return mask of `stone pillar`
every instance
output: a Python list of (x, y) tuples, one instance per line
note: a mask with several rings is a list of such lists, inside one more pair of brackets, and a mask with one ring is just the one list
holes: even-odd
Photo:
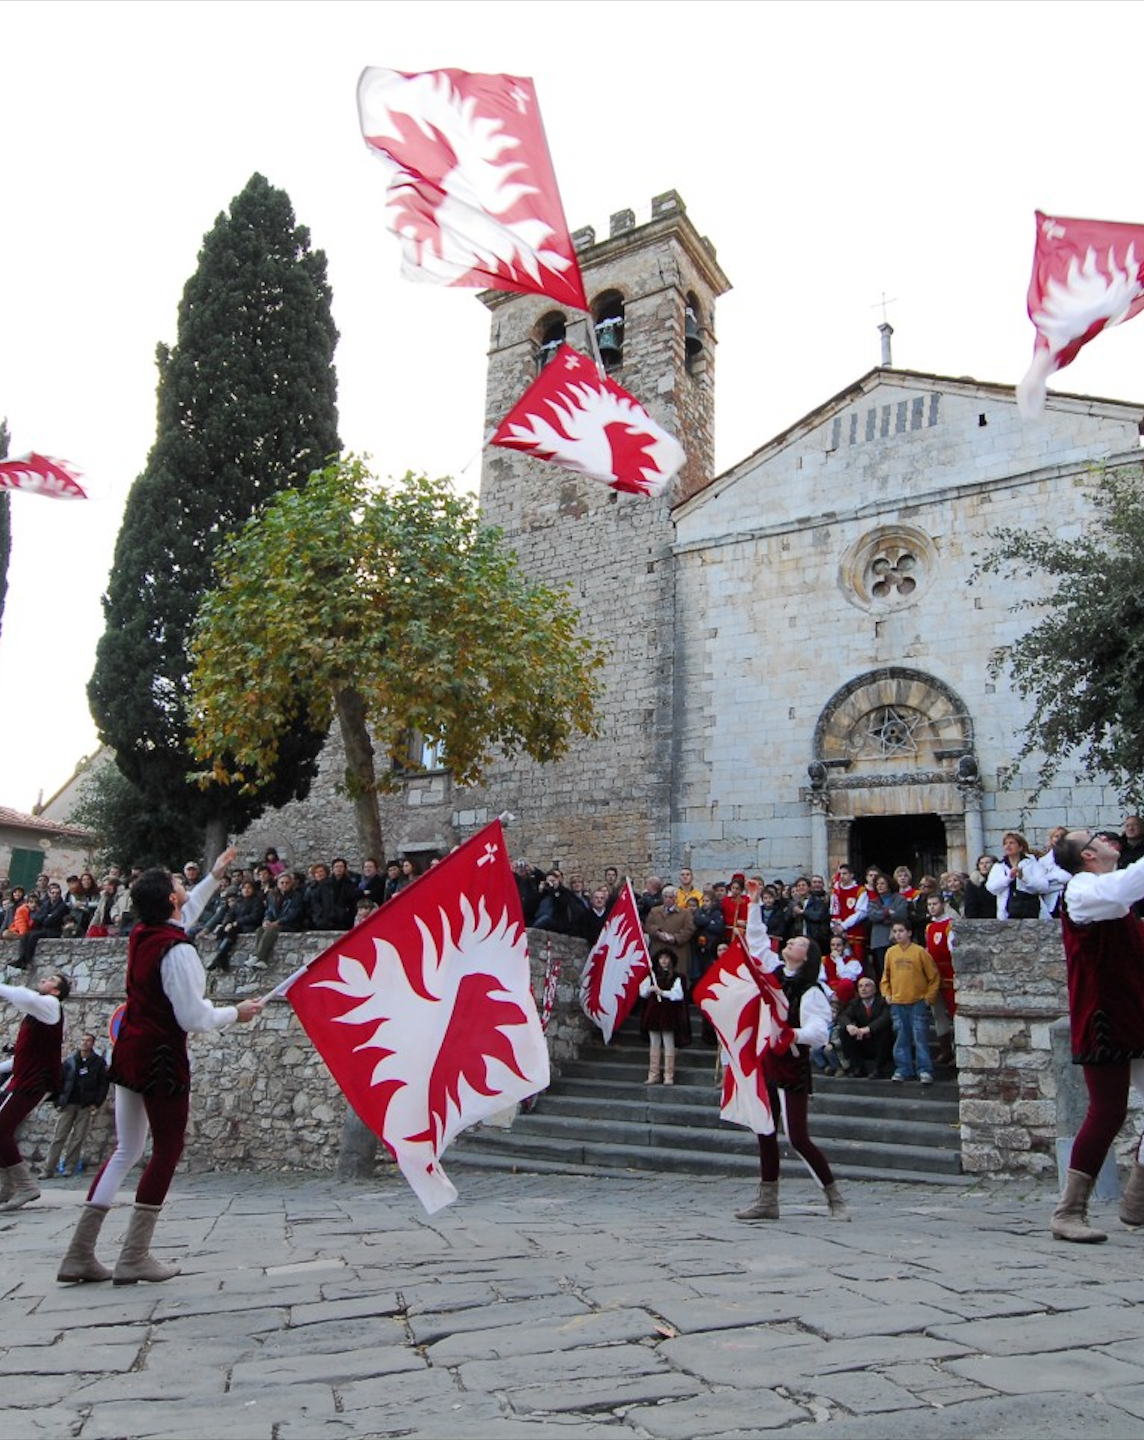
[(827, 822), (829, 811), (829, 798), (825, 792), (813, 792), (810, 798), (811, 824), (811, 873), (823, 875), (829, 884), (829, 856)]
[(975, 766), (959, 766), (958, 788), (964, 803), (965, 840), (967, 861), (966, 870), (971, 873), (979, 856), (986, 851), (981, 785), (976, 776)]

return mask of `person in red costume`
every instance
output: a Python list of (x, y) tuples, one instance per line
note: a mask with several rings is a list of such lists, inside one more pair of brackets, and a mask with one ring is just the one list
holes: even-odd
[[(1072, 1061), (1082, 1066), (1090, 1104), (1073, 1146), (1063, 1194), (1050, 1222), (1053, 1237), (1078, 1244), (1105, 1241), (1108, 1236), (1088, 1224), (1087, 1207), (1095, 1180), (1127, 1115), (1130, 1084), (1144, 1096), (1144, 924), (1130, 907), (1144, 897), (1144, 857), (1118, 870), (1121, 841), (1114, 832), (1073, 830), (1054, 846), (1054, 862), (1072, 875), (1063, 893), (1060, 910), (1067, 973)], [(1119, 1208), (1120, 1221), (1130, 1229), (1144, 1229), (1144, 1140), (1142, 1136)]]
[(932, 957), (941, 978), (941, 987), (933, 1009), (938, 1048), (934, 1058), (935, 1064), (954, 1065), (953, 1040), (953, 1021), (956, 1014), (954, 971), (950, 935), (953, 916), (947, 907), (943, 895), (929, 895), (926, 902), (928, 916), (923, 947)]
[(856, 881), (853, 871), (849, 865), (841, 864), (838, 868), (832, 884), (831, 897), (832, 934), (845, 934), (853, 956), (865, 967), (865, 960), (868, 931), (866, 916), (869, 900), (866, 886)]
[(35, 989), (0, 984), (0, 999), (14, 1005), (24, 1016), (17, 1035), (11, 1080), (0, 1101), (0, 1211), (13, 1211), (39, 1198), (41, 1193), (20, 1153), (16, 1138), (17, 1128), (46, 1095), (58, 1092), (62, 1067), (63, 1021), (61, 1001), (71, 992), (68, 977), (57, 973), (43, 978)]
[[(216, 1007), (205, 999), (205, 973), (195, 947), (187, 941), (184, 927), (193, 925), (238, 853), (232, 848), (218, 858), (211, 873), (187, 894), (179, 877), (159, 868), (147, 871), (131, 886), (132, 908), (139, 920), (130, 935), (126, 979), (126, 1008), (113, 1054), (111, 1079), (115, 1087), (116, 1148), (97, 1174), (57, 1277), (63, 1283), (112, 1280), (119, 1285), (170, 1280), (179, 1268), (162, 1264), (148, 1253), (153, 1231), (183, 1149), (189, 1110), (190, 1071), (186, 1035), (253, 1021), (264, 1001), (247, 998), (235, 1006)], [(98, 1262), (94, 1248), (103, 1222), (123, 1180), (143, 1154), (150, 1131), (153, 1152), (140, 1178), (130, 1222), (114, 1275)]]
[(749, 903), (745, 893), (746, 885), (745, 874), (738, 872), (732, 875), (727, 895), (721, 901), (724, 923), (724, 934), (728, 943), (736, 932), (745, 940)]

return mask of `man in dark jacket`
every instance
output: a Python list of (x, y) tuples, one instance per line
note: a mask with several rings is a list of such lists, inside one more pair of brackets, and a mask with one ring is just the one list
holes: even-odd
[(859, 1077), (871, 1074), (883, 1079), (890, 1074), (893, 1040), (891, 1007), (878, 991), (873, 979), (865, 976), (858, 980), (856, 996), (839, 1014), (837, 1024), (843, 1054), (847, 1061), (849, 1075)]
[(79, 1049), (64, 1062), (60, 1087), (56, 1101), (60, 1112), (51, 1144), (40, 1179), (50, 1179), (56, 1175), (59, 1160), (66, 1144), (65, 1172), (74, 1175), (77, 1171), (92, 1119), (107, 1097), (109, 1086), (108, 1065), (95, 1049), (95, 1036), (89, 1033), (82, 1036)]
[(295, 933), (305, 929), (305, 910), (303, 892), (296, 886), (293, 874), (287, 871), (277, 877), (274, 890), (270, 895), (256, 946), (256, 959), (250, 963), (250, 968), (265, 968), (272, 954), (279, 932)]

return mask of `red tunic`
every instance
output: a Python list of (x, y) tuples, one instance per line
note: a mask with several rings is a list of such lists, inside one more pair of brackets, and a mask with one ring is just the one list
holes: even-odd
[(1060, 908), (1068, 981), (1072, 1058), (1074, 1063), (1088, 1065), (1117, 1064), (1144, 1057), (1144, 922), (1132, 912), (1123, 917), (1076, 926), (1067, 912), (1067, 889)]
[(48, 1024), (26, 1014), (20, 1026), (14, 1051), (10, 1093), (40, 1096), (58, 1093), (61, 1080), (63, 1033), (63, 1016), (61, 1007), (59, 1020), (54, 1024)]
[(186, 932), (173, 925), (148, 926), (137, 925), (130, 936), (126, 978), (127, 1006), (113, 1053), (110, 1078), (114, 1083), (138, 1092), (171, 1096), (186, 1093), (191, 1082), (185, 1033), (178, 1023), (171, 1002), (162, 988), (161, 967), (164, 956), (175, 944), (186, 943)]
[(941, 977), (941, 992), (951, 1019), (956, 1013), (956, 1005), (954, 983), (954, 968), (949, 942), (949, 933), (953, 917), (948, 916), (943, 918), (929, 921), (926, 928), (924, 947), (930, 954), (934, 961)]
[[(831, 918), (844, 922), (852, 916), (857, 908), (859, 896), (864, 892), (865, 886), (857, 884), (847, 887), (843, 887), (837, 881), (832, 885), (831, 898)], [(864, 964), (869, 932), (868, 922), (862, 921), (845, 931), (853, 957)], [(871, 892), (866, 891), (868, 898)]]

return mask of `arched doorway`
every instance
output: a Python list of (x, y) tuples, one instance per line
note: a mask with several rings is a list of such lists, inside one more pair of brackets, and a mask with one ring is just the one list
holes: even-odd
[(923, 873), (938, 877), (948, 868), (946, 826), (941, 816), (933, 813), (859, 817), (853, 820), (849, 834), (849, 861), (859, 877), (873, 864), (890, 876), (897, 866), (907, 865), (916, 881)]

